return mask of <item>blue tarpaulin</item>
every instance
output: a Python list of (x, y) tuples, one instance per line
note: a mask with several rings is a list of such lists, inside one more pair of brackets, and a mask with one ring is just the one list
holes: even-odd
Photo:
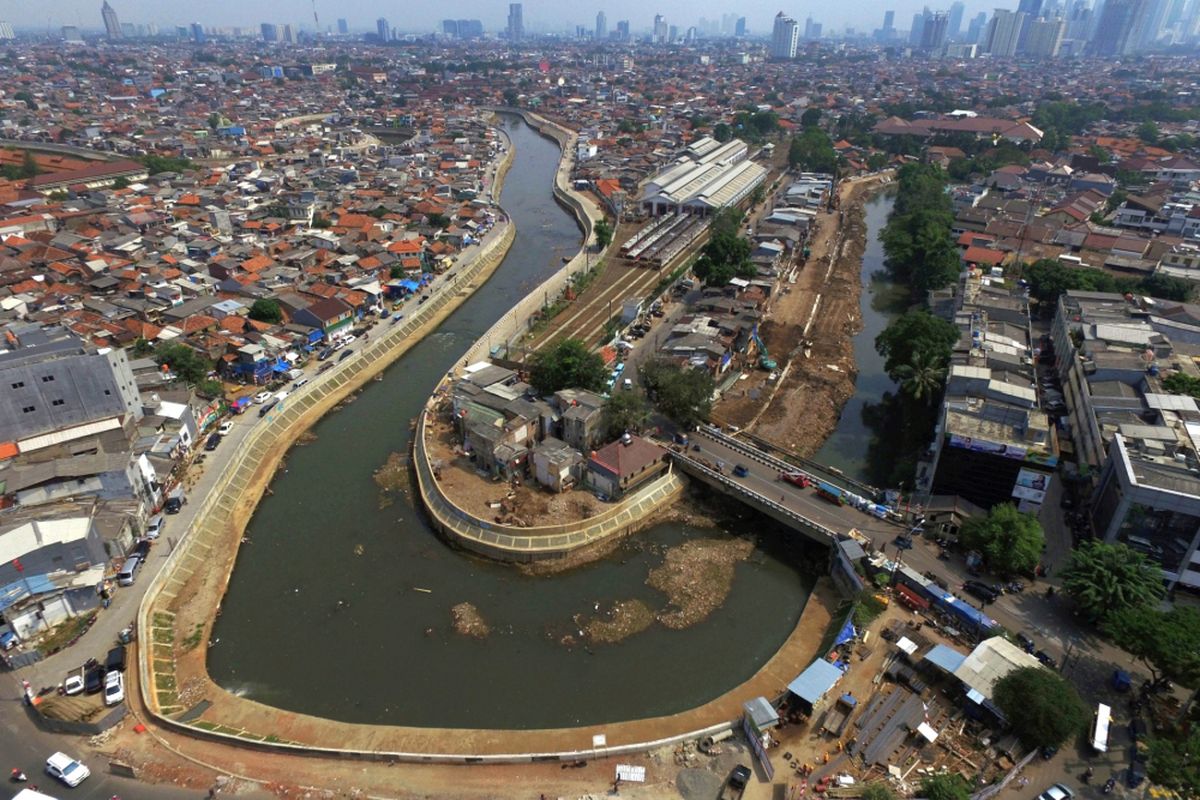
[(279, 358), (272, 366), (273, 371), (277, 373), (287, 373), (292, 367), (285, 359)]
[(404, 279), (399, 282), (400, 287), (405, 291), (414, 292), (418, 291), (420, 287), (419, 283), (413, 280)]
[(837, 646), (853, 639), (858, 635), (852, 621), (848, 620), (836, 639), (833, 645)]

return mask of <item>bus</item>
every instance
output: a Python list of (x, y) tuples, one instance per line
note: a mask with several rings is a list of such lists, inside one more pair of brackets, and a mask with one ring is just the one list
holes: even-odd
[(1107, 752), (1107, 742), (1111, 718), (1111, 709), (1107, 704), (1099, 703), (1097, 709), (1091, 735), (1091, 747), (1098, 753)]

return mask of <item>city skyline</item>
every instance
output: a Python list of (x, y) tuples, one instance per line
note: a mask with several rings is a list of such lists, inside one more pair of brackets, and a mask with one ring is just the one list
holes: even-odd
[[(885, 10), (894, 10), (900, 20), (909, 19), (927, 6), (936, 11), (949, 9), (950, 3), (931, 5), (920, 0), (899, 0), (882, 4), (858, 1), (829, 8), (810, 3), (752, 0), (738, 3), (725, 0), (701, 0), (697, 3), (666, 2), (652, 7), (626, 0), (556, 3), (545, 0), (524, 1), (524, 28), (527, 33), (570, 31), (578, 24), (591, 28), (600, 11), (610, 20), (629, 20), (632, 32), (650, 31), (656, 14), (684, 30), (703, 18), (719, 20), (724, 16), (746, 17), (748, 30), (751, 35), (771, 37), (773, 18), (780, 12), (799, 21), (809, 17), (822, 24), (825, 34), (837, 33), (849, 26), (867, 35), (878, 24)], [(292, 24), (303, 30), (313, 30), (311, 0), (237, 0), (213, 0), (201, 8), (175, 0), (109, 0), (122, 22), (137, 24), (182, 25), (198, 22), (205, 27), (238, 27), (255, 30), (266, 20)], [(372, 32), (379, 17), (394, 19), (397, 32), (435, 32), (445, 18), (479, 18), (489, 34), (505, 31), (509, 4), (465, 0), (440, 6), (415, 9), (397, 3), (366, 0), (316, 1), (322, 29), (336, 30), (336, 19), (346, 19), (350, 32)], [(19, 6), (5, 11), (5, 19), (19, 29), (36, 31), (75, 25), (82, 30), (104, 30), (101, 5), (93, 0), (61, 0), (48, 8)], [(965, 3), (966, 18), (1010, 4), (981, 1)]]

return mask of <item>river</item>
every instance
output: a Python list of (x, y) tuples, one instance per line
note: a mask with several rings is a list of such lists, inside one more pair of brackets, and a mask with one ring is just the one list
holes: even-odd
[(836, 427), (821, 449), (812, 457), (815, 461), (838, 468), (851, 477), (877, 485), (888, 466), (877, 461), (885, 457), (883, 448), (871, 447), (875, 435), (869, 422), (870, 412), (879, 406), (885, 394), (894, 390), (897, 386), (884, 371), (884, 360), (874, 349), (875, 338), (898, 316), (904, 312), (909, 302), (909, 294), (906, 288), (893, 282), (884, 265), (884, 251), (879, 237), (894, 203), (894, 192), (876, 193), (864, 206), (867, 228), (861, 275), (863, 289), (859, 305), (864, 328), (854, 339), (853, 346), (857, 373), (854, 394), (844, 407)]
[[(516, 241), (495, 275), (428, 337), (391, 366), (352, 403), (314, 426), (315, 442), (293, 449), (249, 525), (213, 637), (220, 641), (209, 650), (208, 669), (218, 684), (250, 699), (304, 713), (362, 723), (449, 727), (541, 728), (591, 724), (678, 712), (710, 700), (749, 677), (777, 650), (796, 624), (822, 559), (810, 552), (793, 550), (792, 538), (748, 517), (728, 526), (734, 533), (753, 531), (760, 539), (752, 556), (737, 566), (729, 599), (705, 621), (684, 631), (653, 627), (618, 644), (566, 647), (559, 640), (576, 630), (571, 618), (617, 600), (638, 598), (659, 609), (666, 598), (644, 584), (649, 569), (662, 563), (663, 550), (699, 536), (730, 536), (729, 532), (664, 523), (638, 534), (604, 560), (555, 577), (526, 577), (513, 567), (473, 558), (448, 546), (433, 532), (409, 498), (382, 509), (372, 474), (393, 451), (408, 452), (409, 425), (441, 376), (480, 334), (579, 247), (580, 234), (572, 218), (553, 202), (550, 188), (559, 155), (557, 147), (515, 118), (504, 118), (516, 158), (503, 187), (501, 204), (517, 225)], [(452, 632), (450, 608), (462, 602), (474, 603), (493, 630), (487, 638), (473, 639)]]

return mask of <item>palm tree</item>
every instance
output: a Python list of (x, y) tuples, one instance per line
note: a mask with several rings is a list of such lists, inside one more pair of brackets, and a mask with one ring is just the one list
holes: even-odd
[(945, 368), (938, 366), (920, 350), (913, 353), (909, 364), (902, 364), (895, 370), (902, 390), (916, 400), (923, 400), (930, 404), (936, 397), (943, 384), (946, 374)]
[(1145, 556), (1122, 543), (1109, 543), (1090, 541), (1083, 544), (1073, 552), (1068, 566), (1062, 573), (1064, 589), (1092, 619), (1099, 619), (1120, 610), (1158, 602), (1164, 593), (1161, 567), (1148, 560)]

